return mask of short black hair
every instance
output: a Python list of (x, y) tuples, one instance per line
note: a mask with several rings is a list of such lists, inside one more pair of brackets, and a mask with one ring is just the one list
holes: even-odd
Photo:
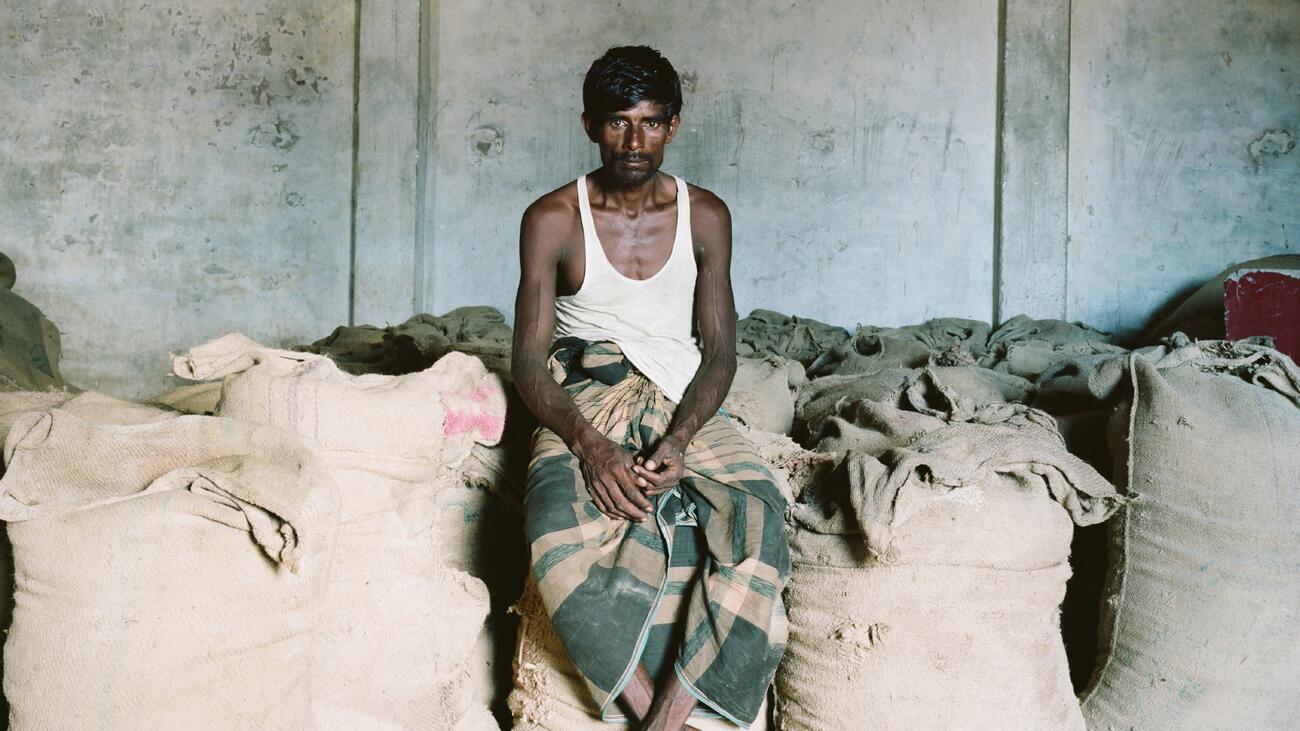
[(656, 50), (647, 46), (621, 46), (611, 48), (592, 64), (586, 75), (583, 87), (584, 111), (592, 115), (601, 116), (630, 109), (642, 101), (649, 100), (663, 104), (667, 119), (680, 113), (682, 106), (680, 79), (670, 62)]

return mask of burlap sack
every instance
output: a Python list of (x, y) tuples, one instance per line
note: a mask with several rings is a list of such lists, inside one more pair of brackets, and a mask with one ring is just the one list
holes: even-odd
[(1072, 517), (1083, 524), (1105, 519), (1119, 504), (1113, 489), (1089, 467), (1067, 453), (1057, 432), (1026, 419), (997, 426), (963, 423), (939, 426), (912, 439), (909, 447), (888, 449), (879, 458), (852, 452), (838, 473), (814, 486), (792, 510), (792, 576), (785, 593), (791, 629), (786, 658), (777, 673), (777, 728), (794, 730), (954, 728), (1083, 728), (1082, 718), (1071, 687), (1056, 614), (1067, 580)]
[(979, 321), (954, 318), (938, 318), (919, 325), (890, 328), (860, 325), (851, 339), (823, 353), (807, 368), (810, 376), (866, 374), (897, 368), (914, 368), (929, 365), (959, 366), (976, 364), (985, 353), (990, 330), (989, 324)]
[(16, 574), (16, 606), (5, 647), (4, 687), (13, 728), (163, 729), (168, 728), (310, 728), (310, 642), (329, 569), (337, 509), (336, 489), (312, 454), (279, 430), (223, 419), (184, 416), (128, 425), (94, 423), (62, 410), (28, 413), (15, 422), (5, 444), (7, 471), (0, 483), (0, 514), (13, 545)]
[(229, 338), (202, 346), (177, 359), (177, 376), (198, 373), (224, 377), (219, 414), (284, 426), (317, 448), (339, 487), (342, 501), (336, 556), (314, 643), (313, 712), (317, 728), (451, 728), (481, 720), (490, 698), (480, 663), (480, 633), (490, 607), (485, 583), (456, 567), (471, 565), (466, 536), (438, 536), (439, 496), (444, 490), (461, 490), (460, 467), (477, 443), (492, 443), (501, 436), (506, 401), (500, 382), (476, 358), (452, 352), (424, 371), (403, 376), (349, 375), (322, 356), (268, 350), (249, 342)]
[(61, 354), (59, 329), (34, 305), (8, 289), (0, 287), (0, 342), (0, 391), (15, 391), (61, 389), (66, 386), (58, 367)]
[(803, 377), (803, 368), (797, 363), (774, 355), (763, 359), (749, 358), (738, 358), (737, 370), (723, 407), (732, 417), (744, 424), (763, 431), (790, 435), (794, 414), (794, 396), (791, 388), (798, 386)]
[(508, 379), (512, 331), (498, 310), (483, 305), (456, 308), (440, 317), (424, 313), (415, 315), (400, 325), (381, 328), (369, 325), (339, 326), (328, 336), (300, 349), (308, 352), (327, 355), (347, 373), (401, 375), (424, 370), (451, 351), (462, 352), (479, 358), (491, 372)]
[(1112, 421), (1112, 441), (1132, 500), (1112, 528), (1116, 546), (1108, 601), (1104, 608), (1101, 665), (1082, 701), (1089, 726), (1095, 729), (1300, 728), (1300, 706), (1294, 690), (1300, 685), (1300, 494), (1300, 374), (1293, 363), (1277, 351), (1245, 343), (1208, 342), (1168, 350), (1153, 363), (1135, 354), (1128, 362), (1127, 398)]
[(848, 340), (851, 335), (847, 330), (811, 319), (785, 315), (774, 311), (758, 309), (737, 322), (737, 353), (741, 356), (764, 357), (774, 355), (793, 360), (807, 366), (823, 353)]

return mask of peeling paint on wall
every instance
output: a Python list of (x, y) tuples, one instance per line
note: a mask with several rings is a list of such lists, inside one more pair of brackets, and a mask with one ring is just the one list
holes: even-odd
[(1255, 171), (1259, 171), (1261, 162), (1268, 156), (1277, 157), (1288, 154), (1295, 148), (1296, 142), (1294, 137), (1288, 130), (1278, 129), (1269, 129), (1263, 131), (1260, 135), (1250, 142), (1247, 148), (1248, 154), (1253, 163)]

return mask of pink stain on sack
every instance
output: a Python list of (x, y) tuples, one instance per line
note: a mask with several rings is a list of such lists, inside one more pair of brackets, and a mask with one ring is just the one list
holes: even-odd
[(448, 437), (470, 432), (476, 432), (479, 438), (494, 442), (500, 439), (504, 428), (504, 417), (477, 410), (467, 410), (463, 411), (449, 410), (446, 414), (444, 425), (444, 436)]

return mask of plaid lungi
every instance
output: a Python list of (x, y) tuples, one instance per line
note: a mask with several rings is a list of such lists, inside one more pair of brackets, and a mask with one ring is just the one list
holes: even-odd
[[(623, 717), (612, 702), (624, 691), (640, 661), (654, 677), (670, 668), (705, 708), (743, 727), (754, 721), (785, 647), (786, 623), (780, 595), (790, 568), (784, 526), (785, 503), (770, 473), (748, 442), (722, 415), (707, 421), (686, 448), (684, 477), (673, 490), (652, 498), (654, 520), (639, 524), (602, 515), (588, 495), (577, 458), (554, 432), (542, 427), (535, 433), (525, 501), (525, 527), (531, 551), (532, 571), (551, 621), (607, 721)], [(675, 404), (630, 364), (616, 345), (563, 338), (552, 346), (550, 369), (589, 423), (634, 454), (652, 448), (668, 429)], [(700, 547), (677, 546), (685, 527), (693, 525)]]

